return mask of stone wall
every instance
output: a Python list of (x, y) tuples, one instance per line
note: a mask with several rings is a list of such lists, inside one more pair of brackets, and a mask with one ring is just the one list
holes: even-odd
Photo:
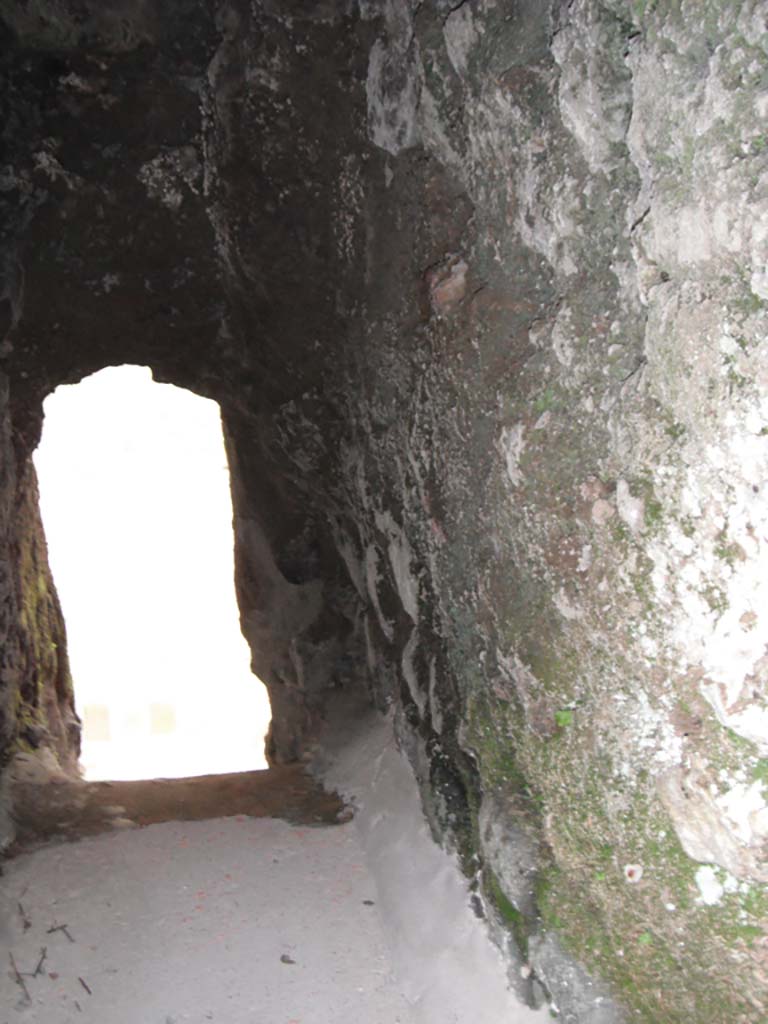
[(8, 409), (8, 381), (5, 377), (0, 402), (2, 421), (0, 444), (3, 465), (0, 486), (0, 849), (13, 836), (3, 778), (14, 753), (33, 753), (42, 758), (46, 772), (75, 772), (79, 750), (79, 723), (74, 707), (74, 696), (68, 661), (64, 622), (48, 564), (46, 546), (40, 519), (37, 483), (32, 463), (27, 461), (19, 472), (11, 439)]
[(430, 1), (244, 3), (168, 5), (166, 15), (139, 3), (67, 6), (39, 1), (33, 5), (0, 4), (13, 45), (2, 67), (13, 111), (2, 191), (9, 333), (2, 347), (21, 462), (35, 441), (43, 395), (56, 384), (113, 362), (135, 361), (221, 402), (233, 474), (238, 588), (244, 630), (273, 700), (272, 759), (295, 759), (311, 746), (329, 691), (363, 686), (379, 708), (394, 705), (436, 835), (456, 848), (510, 958), (512, 979), (534, 1000), (547, 991), (570, 1021), (751, 1022), (766, 1016), (766, 588), (768, 404), (765, 346), (768, 240), (768, 27), (763, 3), (714, 0)]
[[(433, 791), (450, 765), (440, 822), (471, 821), (469, 846), (484, 853), (486, 888), (517, 931), (528, 931), (531, 961), (546, 981), (552, 931), (649, 1020), (748, 1020), (765, 1012), (766, 701), (764, 604), (766, 423), (765, 359), (766, 295), (766, 15), (760, 4), (566, 4), (388, 5), (368, 60), (368, 134), (374, 145), (358, 210), (366, 232), (367, 306), (359, 318), (360, 376), (349, 416), (358, 429), (345, 454), (354, 509), (339, 548), (355, 555), (368, 635), (399, 669), (402, 703), (424, 738)], [(542, 845), (532, 901), (529, 874), (531, 833)], [(465, 784), (468, 814), (457, 813), (457, 766)], [(387, 229), (385, 209), (400, 223)]]

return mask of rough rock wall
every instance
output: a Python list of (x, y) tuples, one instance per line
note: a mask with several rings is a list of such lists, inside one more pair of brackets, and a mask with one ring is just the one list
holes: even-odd
[(346, 361), (347, 306), (355, 300), (335, 251), (339, 217), (354, 217), (340, 210), (332, 187), (341, 179), (355, 146), (364, 143), (364, 76), (368, 51), (354, 46), (355, 20), (342, 4), (293, 3), (225, 4), (219, 15), (222, 42), (209, 68), (205, 147), (210, 196), (208, 209), (222, 266), (226, 306), (217, 342), (232, 349), (239, 368), (221, 401), (233, 480), (238, 595), (244, 632), (254, 652), (254, 668), (269, 687), (273, 714), (267, 754), (276, 761), (298, 757), (316, 730), (328, 690), (356, 676), (354, 644), (349, 643), (358, 609), (328, 529), (328, 490), (337, 476), (336, 449), (346, 428), (334, 388), (327, 387)]
[[(251, 16), (248, 4), (224, 5), (217, 14), (209, 4), (165, 4), (161, 15), (142, 4), (85, 5), (42, 3), (29, 10), (10, 3), (1, 8), (13, 40), (2, 58), (5, 165), (0, 193), (4, 276), (2, 361), (11, 380), (13, 427), (20, 474), (40, 433), (42, 399), (52, 388), (108, 365), (130, 362), (150, 365), (157, 377), (219, 400), (230, 439), (240, 601), (244, 630), (254, 649), (254, 668), (273, 690), (274, 720), (269, 752), (275, 761), (298, 757), (303, 736), (317, 724), (321, 700), (308, 693), (330, 685), (331, 664), (342, 655), (333, 590), (340, 571), (324, 565), (306, 485), (297, 489), (279, 470), (283, 455), (266, 441), (274, 411), (317, 374), (305, 353), (333, 332), (318, 325), (334, 314), (324, 276), (331, 272), (315, 237), (332, 218), (317, 197), (336, 170), (329, 126), (316, 119), (319, 106), (339, 119), (325, 88), (307, 96), (308, 109), (285, 122), (290, 96), (274, 98), (267, 68), (283, 49), (293, 60), (297, 77), (306, 71), (306, 58), (281, 18)], [(303, 123), (324, 141), (311, 187), (292, 171), (291, 162)], [(330, 23), (323, 42), (336, 50), (344, 83), (350, 53)], [(301, 190), (295, 214), (284, 203), (293, 186)], [(319, 604), (322, 577), (329, 598)], [(317, 276), (314, 296), (305, 284)]]
[[(365, 626), (377, 660), (396, 665), (401, 704), (425, 743), (438, 821), (470, 830), (469, 848), (483, 853), (485, 889), (527, 944), (530, 962), (557, 998), (569, 999), (551, 959), (558, 934), (580, 961), (611, 981), (621, 1000), (646, 1021), (749, 1021), (766, 1015), (766, 770), (765, 473), (768, 454), (765, 361), (768, 170), (764, 130), (768, 29), (763, 3), (386, 4), (368, 57), (368, 134), (374, 145), (356, 210), (366, 233), (365, 306), (359, 317), (360, 380), (345, 390), (354, 431), (345, 448), (347, 503), (338, 538), (367, 609)], [(592, 1001), (579, 1020), (608, 1012)]]
[[(569, 1021), (751, 1022), (765, 1016), (766, 937), (765, 556), (768, 407), (765, 353), (768, 146), (764, 136), (768, 27), (762, 2), (627, 0), (305, 3), (204, 4), (58, 4), (0, 4), (13, 44), (2, 68), (11, 109), (2, 192), (9, 333), (3, 346), (21, 464), (39, 428), (39, 402), (49, 388), (106, 364), (133, 360), (221, 402), (232, 468), (242, 624), (275, 708), (271, 757), (299, 757), (312, 740), (329, 689), (365, 684), (378, 706), (395, 705), (436, 832), (455, 844), (511, 955), (512, 977), (533, 999), (548, 991)], [(582, 968), (607, 981), (624, 1012)]]
[(47, 552), (39, 513), (37, 484), (32, 463), (28, 463), (18, 479), (16, 475), (8, 409), (8, 380), (2, 376), (0, 446), (3, 464), (0, 511), (0, 850), (13, 835), (4, 797), (3, 775), (13, 752), (49, 751), (55, 759), (49, 766), (75, 772), (79, 750), (79, 723), (74, 707), (74, 696), (67, 655), (65, 626), (47, 560)]
[[(50, 751), (65, 770), (74, 768), (79, 751), (79, 727), (74, 711), (61, 612), (50, 578), (30, 454), (39, 437), (43, 397), (59, 383), (76, 379), (113, 362), (144, 361), (158, 335), (173, 338), (168, 322), (183, 322), (187, 353), (194, 348), (211, 290), (202, 281), (183, 301), (174, 297), (186, 269), (206, 248), (200, 244), (183, 246), (181, 255), (167, 253), (181, 233), (157, 217), (150, 223), (134, 216), (143, 196), (154, 187), (151, 159), (177, 155), (172, 143), (190, 133), (190, 112), (198, 125), (198, 99), (186, 100), (190, 89), (177, 80), (179, 58), (134, 53), (136, 39), (129, 30), (131, 18), (110, 18), (102, 9), (95, 23), (80, 24), (86, 7), (70, 17), (64, 5), (10, 5), (2, 6), (2, 171), (0, 175), (0, 324), (3, 334), (0, 352), (3, 370), (2, 531), (8, 595), (4, 594), (2, 704), (5, 714), (0, 730), (0, 759), (4, 763), (20, 750)], [(184, 67), (188, 68), (195, 54), (195, 24), (186, 27)], [(184, 361), (178, 353), (170, 368)], [(165, 144), (158, 157), (158, 138)]]

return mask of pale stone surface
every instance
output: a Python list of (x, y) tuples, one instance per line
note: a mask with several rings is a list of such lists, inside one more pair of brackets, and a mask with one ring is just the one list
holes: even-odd
[(659, 778), (659, 792), (686, 853), (696, 861), (718, 865), (738, 878), (764, 883), (768, 882), (768, 870), (764, 861), (764, 847), (768, 832), (765, 799), (759, 781), (749, 787), (737, 786), (718, 796), (713, 795), (700, 766), (686, 772), (674, 769)]
[[(300, 1020), (308, 1024), (411, 1023), (411, 1011), (394, 978), (380, 923), (375, 884), (365, 868), (362, 850), (353, 825), (300, 829), (276, 820), (240, 817), (202, 822), (170, 823), (43, 849), (9, 863), (3, 885), (11, 900), (0, 908), (0, 946), (3, 956), (3, 1012), (10, 1022), (110, 1021), (114, 1024), (136, 1024), (136, 1020), (185, 1021), (200, 1019), (242, 1024), (259, 1019), (279, 1021)], [(21, 972), (33, 973), (43, 946), (47, 951), (41, 974), (25, 978), (30, 1001), (6, 971), (10, 952)], [(20, 901), (30, 926), (25, 929), (17, 907)], [(58, 924), (65, 925), (72, 941), (62, 932), (47, 932)]]

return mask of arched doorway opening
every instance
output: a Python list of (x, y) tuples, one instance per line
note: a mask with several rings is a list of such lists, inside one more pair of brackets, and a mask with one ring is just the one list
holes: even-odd
[(46, 399), (44, 433), (35, 457), (51, 565), (64, 610), (77, 705), (83, 722), (82, 767), (87, 780), (186, 776), (251, 770), (265, 766), (263, 747), (270, 714), (266, 689), (250, 671), (250, 653), (239, 629), (233, 578), (232, 505), (218, 404), (171, 385), (155, 383), (146, 367), (122, 366), (105, 369), (76, 384), (62, 386)]

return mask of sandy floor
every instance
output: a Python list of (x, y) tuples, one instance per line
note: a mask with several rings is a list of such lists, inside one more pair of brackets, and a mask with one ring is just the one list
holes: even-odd
[(380, 925), (375, 887), (367, 870), (355, 825), (296, 827), (279, 820), (241, 816), (209, 821), (171, 822), (41, 849), (6, 862), (0, 907), (0, 1024), (168, 1024), (216, 1022), (238, 1024), (410, 1024), (409, 1008), (393, 982)]
[(350, 813), (336, 794), (327, 791), (297, 763), (246, 773), (137, 781), (91, 782), (57, 780), (53, 782), (16, 782), (14, 788), (14, 818), (18, 837), (10, 852), (23, 852), (52, 840), (72, 840), (109, 831), (132, 823), (144, 826), (169, 821), (201, 820), (239, 815), (279, 818), (295, 825), (335, 824)]
[(77, 785), (61, 781), (36, 782), (29, 766), (17, 777), (14, 792), (19, 839), (0, 879), (0, 1024), (207, 1024), (541, 1024), (550, 1018), (547, 1006), (529, 1010), (531, 972), (510, 947), (505, 958), (490, 940), (487, 925), (473, 910), (468, 883), (454, 854), (435, 845), (424, 817), (414, 773), (394, 741), (391, 719), (347, 699), (338, 700), (308, 776), (300, 764), (237, 776)]

